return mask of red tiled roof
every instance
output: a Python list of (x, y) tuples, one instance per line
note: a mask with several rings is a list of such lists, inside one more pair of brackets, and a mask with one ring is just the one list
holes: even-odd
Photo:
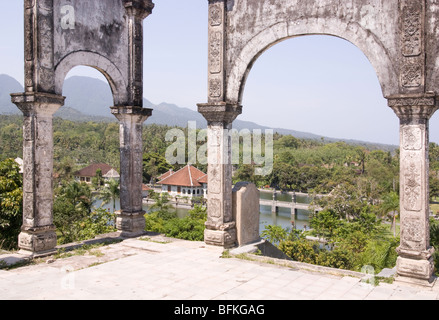
[(207, 175), (198, 169), (190, 165), (185, 166), (185, 167), (174, 173), (169, 175), (157, 183), (167, 185), (183, 186), (186, 187), (201, 187), (199, 179)]
[(97, 163), (99, 164), (93, 164), (76, 172), (75, 173), (76, 176), (89, 177), (94, 177), (96, 176), (96, 172), (99, 168), (102, 172), (102, 175), (104, 175), (110, 171), (112, 169), (113, 169), (110, 165), (102, 163)]
[(161, 181), (162, 180), (175, 173), (174, 172), (172, 169), (167, 172), (158, 177), (157, 176), (157, 180)]
[(206, 174), (197, 180), (199, 181), (197, 182), (207, 184), (208, 182), (208, 175)]

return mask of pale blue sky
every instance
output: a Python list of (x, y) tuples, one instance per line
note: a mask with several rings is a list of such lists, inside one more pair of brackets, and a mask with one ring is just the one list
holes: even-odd
[[(259, 58), (252, 69), (245, 88), (243, 102), (244, 110), (239, 119), (253, 121), (262, 125), (304, 131), (336, 138), (354, 139), (391, 144), (399, 144), (399, 123), (395, 114), (389, 109), (381, 91), (374, 69), (361, 51), (345, 40), (327, 36), (308, 36), (287, 40), (272, 47)], [(153, 14), (145, 20), (144, 96), (155, 104), (166, 102), (196, 110), (196, 104), (207, 102), (207, 0), (156, 0)], [(0, 74), (9, 74), (23, 84), (23, 0), (0, 0)], [(430, 140), (439, 143), (439, 112), (432, 119), (430, 125)], [(75, 68), (69, 75), (84, 75), (100, 77), (97, 71), (89, 68)]]

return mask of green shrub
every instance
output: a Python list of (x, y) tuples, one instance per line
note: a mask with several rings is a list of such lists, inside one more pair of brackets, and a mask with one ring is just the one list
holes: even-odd
[(352, 269), (354, 262), (354, 257), (351, 252), (343, 248), (337, 247), (331, 250), (321, 250), (317, 256), (316, 261), (317, 265), (329, 267), (333, 268), (344, 269), (348, 270)]
[(320, 245), (316, 242), (312, 242), (305, 240), (288, 240), (280, 243), (279, 245), (279, 249), (294, 260), (299, 262), (303, 262), (312, 264), (316, 263), (318, 247)]
[(181, 239), (192, 241), (204, 241), (204, 231), (205, 227), (204, 224), (204, 220), (196, 219), (189, 216), (180, 219), (178, 218), (166, 221), (164, 225), (165, 232), (166, 236)]
[(80, 230), (79, 235), (80, 240), (92, 239), (98, 235), (112, 232), (116, 231), (115, 224), (115, 215), (106, 210), (102, 208), (94, 210), (86, 219), (79, 223)]
[(0, 162), (0, 248), (8, 250), (18, 248), (18, 236), (20, 232), (20, 228), (22, 223), (22, 204), (23, 200), (22, 179), (18, 165), (13, 159), (8, 159)]
[(363, 266), (368, 265), (373, 266), (375, 270), (378, 274), (382, 269), (387, 268), (392, 268), (395, 266), (397, 257), (396, 249), (399, 244), (399, 238), (394, 238), (392, 239), (388, 239), (384, 242), (383, 239), (369, 241), (363, 252), (358, 256), (355, 269), (360, 270)]
[(188, 216), (181, 218), (176, 217), (175, 213), (165, 210), (161, 210), (150, 213), (145, 216), (146, 225), (145, 230), (155, 232), (162, 233), (169, 237), (192, 241), (204, 241), (204, 236), (205, 222), (207, 218), (206, 208), (201, 206), (195, 205), (193, 209), (188, 212)]
[(92, 239), (99, 235), (116, 231), (115, 224), (115, 215), (102, 208), (99, 208), (82, 218), (77, 221), (73, 221), (69, 227), (67, 233), (63, 227), (64, 233), (60, 233), (58, 236), (58, 244), (63, 244), (91, 239)]

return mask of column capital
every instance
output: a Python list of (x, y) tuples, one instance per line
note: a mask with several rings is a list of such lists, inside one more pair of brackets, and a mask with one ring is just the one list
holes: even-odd
[(208, 122), (208, 124), (215, 123), (222, 123), (227, 125), (233, 122), (236, 118), (238, 116), (242, 113), (242, 106), (236, 104), (232, 104), (224, 102), (217, 102), (219, 103), (214, 103), (198, 104), (198, 112), (201, 113)]
[(119, 121), (123, 121), (127, 119), (133, 120), (132, 119), (137, 116), (138, 118), (136, 122), (138, 122), (142, 123), (148, 119), (152, 114), (153, 109), (146, 108), (135, 106), (115, 106), (111, 107), (111, 112)]
[(23, 113), (23, 114), (28, 116), (34, 114), (44, 114), (50, 116), (54, 114), (60, 107), (64, 105), (65, 97), (63, 96), (49, 93), (35, 92), (26, 92), (24, 93), (19, 93), (11, 94), (11, 100)]
[(401, 121), (410, 121), (410, 122), (418, 120), (429, 120), (434, 113), (438, 108), (436, 96), (434, 93), (429, 93), (425, 94), (404, 94), (394, 95), (386, 97), (388, 101), (388, 106), (394, 111)]
[(144, 19), (151, 14), (153, 9), (155, 5), (154, 4), (151, 0), (124, 0), (124, 6), (126, 9), (129, 15)]

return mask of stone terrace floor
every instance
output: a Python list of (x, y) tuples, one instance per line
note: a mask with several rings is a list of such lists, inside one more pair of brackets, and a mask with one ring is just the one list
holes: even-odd
[[(92, 249), (86, 254), (60, 258), (51, 257), (41, 258), (38, 263), (7, 270), (0, 270), (0, 300), (28, 299), (33, 300), (170, 300), (389, 300), (401, 300), (405, 299), (434, 300), (439, 298), (439, 284), (432, 288), (416, 287), (403, 284), (389, 284), (385, 283), (375, 286), (362, 282), (359, 277), (344, 274), (334, 269), (327, 269), (318, 272), (283, 266), (280, 260), (274, 263), (223, 257), (223, 249), (206, 245), (202, 242), (192, 242), (165, 238), (158, 236), (150, 236), (147, 241), (135, 238)], [(20, 258), (20, 255), (0, 255), (0, 260), (9, 261)]]

